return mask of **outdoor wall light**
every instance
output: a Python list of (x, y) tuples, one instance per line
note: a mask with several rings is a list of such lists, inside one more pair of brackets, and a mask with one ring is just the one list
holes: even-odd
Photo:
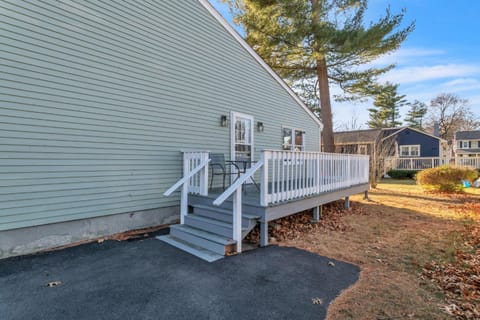
[(257, 131), (259, 132), (263, 132), (264, 130), (264, 126), (263, 122), (257, 122)]
[(227, 116), (225, 115), (221, 115), (220, 122), (221, 127), (227, 127)]

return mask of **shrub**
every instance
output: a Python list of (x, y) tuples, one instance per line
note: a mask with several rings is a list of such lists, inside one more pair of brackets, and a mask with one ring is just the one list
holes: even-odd
[(445, 192), (461, 192), (463, 189), (462, 180), (467, 180), (471, 182), (478, 177), (478, 171), (468, 168), (445, 165), (440, 167), (423, 170), (416, 175), (417, 183), (428, 189)]
[(395, 179), (414, 179), (416, 174), (420, 171), (416, 170), (391, 170), (386, 173), (392, 178)]

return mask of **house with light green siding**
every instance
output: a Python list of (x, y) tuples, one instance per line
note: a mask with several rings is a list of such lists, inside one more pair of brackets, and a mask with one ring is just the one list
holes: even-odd
[[(280, 165), (291, 171), (287, 182), (311, 187), (310, 197), (322, 182), (311, 180), (321, 172), (318, 161), (314, 159), (319, 150), (322, 125), (317, 118), (205, 0), (165, 1), (51, 1), (34, 2), (0, 1), (0, 62), (1, 66), (0, 93), (0, 258), (26, 253), (134, 229), (175, 223), (180, 220), (181, 193), (173, 191), (167, 197), (164, 192), (206, 160), (196, 174), (180, 187), (199, 196), (221, 187), (218, 177), (208, 186), (213, 170), (209, 154), (223, 154), (226, 161), (243, 161), (243, 172), (229, 172), (228, 183), (248, 174), (241, 186), (242, 191), (262, 184), (262, 192), (273, 196), (263, 207), (272, 206), (284, 186), (272, 179), (280, 177)], [(286, 154), (271, 155), (278, 167), (265, 165), (265, 150), (283, 150)], [(282, 198), (277, 204), (289, 204), (293, 198)], [(250, 171), (261, 161), (260, 170)], [(196, 180), (200, 191), (192, 191)], [(202, 155), (197, 159), (191, 158), (192, 154)], [(286, 187), (285, 192), (299, 190)], [(227, 242), (236, 237), (226, 236)], [(190, 166), (185, 164), (189, 155)]]

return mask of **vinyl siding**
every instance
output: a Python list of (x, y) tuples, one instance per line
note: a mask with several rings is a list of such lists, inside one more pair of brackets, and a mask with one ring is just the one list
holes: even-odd
[(406, 129), (397, 134), (397, 143), (399, 148), (398, 153), (400, 155), (400, 147), (404, 145), (420, 145), (420, 157), (439, 157), (440, 149), (440, 143), (439, 139), (430, 136), (425, 134), (420, 133), (416, 131)]
[(172, 1), (27, 1), (0, 1), (0, 216), (0, 230), (178, 205), (178, 197), (165, 198), (161, 194), (181, 176), (181, 150), (191, 149), (230, 153), (230, 129), (219, 127), (220, 116), (234, 111), (252, 115), (266, 127), (263, 133), (255, 132), (255, 150), (269, 149), (280, 149), (282, 125), (306, 130), (306, 149), (311, 151), (319, 149), (319, 127), (295, 101), (221, 25), (201, 4), (194, 0)]

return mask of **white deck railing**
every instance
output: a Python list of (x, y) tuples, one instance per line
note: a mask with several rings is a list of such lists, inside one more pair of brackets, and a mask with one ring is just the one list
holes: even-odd
[(396, 170), (421, 170), (426, 169), (433, 168), (449, 163), (448, 159), (444, 158), (436, 157), (413, 157), (405, 158), (391, 157), (386, 159), (386, 168)]
[[(192, 176), (188, 184), (188, 192), (192, 194), (208, 195), (208, 166), (205, 166), (203, 170)], [(202, 163), (209, 159), (209, 152), (205, 151), (196, 151), (192, 152), (183, 152), (183, 170), (184, 174), (193, 170), (197, 167)]]
[(455, 162), (457, 166), (471, 167), (474, 168), (480, 168), (480, 157), (456, 157)]
[(359, 184), (368, 183), (369, 175), (369, 157), (364, 155), (336, 154), (332, 153), (310, 152), (272, 151), (263, 151), (264, 167), (262, 175), (261, 194), (261, 204), (264, 206), (323, 193), (338, 190)]
[(182, 185), (181, 193), (180, 208), (180, 223), (184, 224), (185, 217), (188, 213), (188, 193), (204, 195), (208, 195), (208, 164), (210, 161), (208, 152), (201, 151), (199, 152), (183, 152), (183, 177), (178, 181), (164, 193), (165, 196), (169, 196)]
[(369, 156), (359, 155), (334, 154), (315, 152), (267, 151), (262, 151), (262, 158), (243, 174), (212, 203), (219, 206), (228, 198), (233, 195), (233, 238), (237, 243), (237, 252), (241, 252), (242, 234), (241, 230), (242, 214), (242, 185), (249, 180), (261, 168), (260, 202), (262, 206), (293, 200), (350, 187), (356, 185), (368, 183), (369, 175)]

